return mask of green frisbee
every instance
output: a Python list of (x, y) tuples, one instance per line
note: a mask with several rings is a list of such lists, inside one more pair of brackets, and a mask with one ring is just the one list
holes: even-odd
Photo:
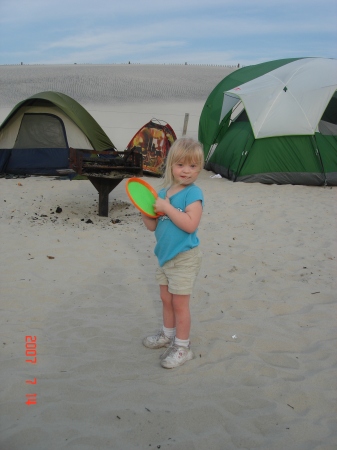
[(129, 198), (135, 207), (144, 214), (151, 218), (155, 218), (159, 216), (154, 210), (154, 205), (156, 200), (158, 196), (156, 191), (145, 181), (139, 178), (129, 178), (126, 183), (126, 192)]

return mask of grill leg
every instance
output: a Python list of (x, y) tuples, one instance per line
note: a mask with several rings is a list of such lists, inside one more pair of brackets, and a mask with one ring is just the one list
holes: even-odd
[(99, 197), (98, 214), (100, 216), (108, 217), (108, 212), (109, 194), (124, 178), (117, 179), (113, 179), (96, 177), (92, 177), (88, 176), (88, 178), (93, 185), (99, 193)]

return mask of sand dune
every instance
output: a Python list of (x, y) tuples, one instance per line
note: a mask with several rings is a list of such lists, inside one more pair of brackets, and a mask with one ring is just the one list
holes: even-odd
[(223, 66), (173, 65), (120, 65), (75, 65), (53, 66), (0, 66), (0, 76), (2, 80), (0, 87), (0, 124), (16, 104), (34, 94), (47, 90), (62, 92), (73, 98), (86, 108), (101, 126), (119, 151), (124, 150), (133, 136), (142, 126), (153, 118), (165, 121), (171, 125), (178, 136), (182, 135), (185, 113), (189, 113), (188, 132), (190, 136), (197, 138), (200, 113), (208, 96), (215, 86), (228, 74), (236, 68)]
[(86, 104), (96, 103), (100, 105), (118, 102), (143, 102), (155, 100), (204, 101), (215, 86), (228, 74), (237, 68), (222, 66), (182, 65), (163, 65), (113, 64), (111, 65), (64, 65), (0, 66), (0, 73), (2, 81), (0, 88), (1, 104), (5, 106), (13, 106), (18, 102), (36, 93), (46, 90), (50, 90), (62, 92), (72, 97), (79, 102)]

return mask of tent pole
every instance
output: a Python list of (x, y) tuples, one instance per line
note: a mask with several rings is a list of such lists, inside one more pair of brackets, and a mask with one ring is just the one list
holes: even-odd
[(189, 113), (185, 113), (184, 123), (183, 128), (182, 136), (186, 135), (188, 123), (189, 117)]

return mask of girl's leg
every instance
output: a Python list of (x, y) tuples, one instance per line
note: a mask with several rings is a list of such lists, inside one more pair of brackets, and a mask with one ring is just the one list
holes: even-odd
[(168, 290), (168, 286), (166, 285), (160, 285), (160, 295), (163, 305), (163, 323), (166, 328), (175, 328), (175, 318), (173, 306), (172, 302), (173, 298), (173, 296)]
[(161, 363), (162, 367), (170, 369), (177, 367), (194, 358), (194, 355), (189, 345), (190, 323), (191, 323), (189, 305), (190, 295), (183, 295), (173, 294), (173, 298), (172, 302), (175, 315), (176, 325), (176, 337), (173, 345), (167, 349), (161, 357)]
[(155, 335), (148, 336), (143, 339), (143, 345), (148, 348), (155, 349), (163, 347), (167, 347), (170, 345), (175, 334), (175, 321), (174, 312), (172, 304), (172, 295), (168, 291), (168, 286), (164, 285), (160, 285), (160, 294), (163, 305), (163, 324), (166, 330), (162, 329)]
[(173, 294), (172, 302), (175, 320), (176, 332), (176, 336), (178, 339), (185, 340), (189, 339), (190, 334), (191, 320), (189, 304), (190, 299), (190, 295), (183, 295)]

